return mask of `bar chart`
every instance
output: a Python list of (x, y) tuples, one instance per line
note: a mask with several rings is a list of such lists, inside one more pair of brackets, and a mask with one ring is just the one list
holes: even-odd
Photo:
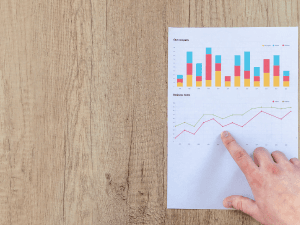
[[(286, 70), (284, 71), (280, 71), (280, 55), (270, 55), (270, 57), (262, 59), (262, 72), (261, 67), (255, 66), (252, 67), (254, 73), (251, 79), (251, 64), (250, 66), (251, 56), (250, 51), (245, 51), (240, 55), (232, 55), (232, 59), (234, 63), (232, 67), (232, 72), (229, 74), (222, 72), (222, 55), (214, 55), (214, 67), (212, 66), (213, 60), (212, 47), (205, 47), (205, 58), (204, 62), (196, 62), (195, 73), (193, 69), (193, 56), (196, 54), (201, 54), (200, 52), (186, 51), (186, 79), (184, 80), (181, 74), (177, 74), (177, 87), (202, 87), (202, 82), (205, 81), (205, 87), (222, 87), (222, 83), (224, 87), (241, 87), (241, 83), (243, 80), (243, 87), (281, 87), (289, 87), (290, 83), (289, 84), (290, 71)], [(241, 80), (241, 59), (244, 63), (243, 65), (244, 75)], [(270, 63), (273, 63), (273, 70), (270, 69)], [(202, 73), (206, 74), (204, 80), (203, 78)], [(271, 75), (273, 78), (273, 82), (271, 85)], [(284, 77), (280, 83), (280, 76)], [(193, 81), (195, 76), (195, 84)], [(225, 82), (221, 82), (223, 78)], [(242, 54), (243, 59), (240, 58)], [(260, 84), (262, 79), (262, 85)], [(205, 67), (202, 66), (204, 63)]]

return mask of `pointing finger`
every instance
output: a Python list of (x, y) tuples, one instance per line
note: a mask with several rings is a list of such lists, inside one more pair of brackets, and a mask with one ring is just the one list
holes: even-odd
[(252, 181), (252, 178), (257, 175), (258, 175), (259, 171), (258, 167), (257, 166), (253, 161), (251, 157), (248, 154), (235, 140), (229, 132), (225, 131), (223, 132), (222, 132), (221, 136), (223, 143), (239, 167), (245, 175), (248, 181)]

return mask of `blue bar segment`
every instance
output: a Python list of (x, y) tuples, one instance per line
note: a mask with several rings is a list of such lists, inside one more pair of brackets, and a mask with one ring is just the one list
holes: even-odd
[(211, 48), (206, 48), (206, 54), (211, 54)]
[(289, 76), (289, 71), (283, 71), (283, 76)]
[(196, 66), (196, 76), (202, 76), (202, 63), (197, 63)]
[(235, 66), (240, 66), (240, 55), (235, 55)]
[(254, 67), (254, 76), (260, 76), (260, 67)]
[(215, 58), (215, 63), (221, 63), (221, 55), (216, 55)]
[(279, 66), (279, 55), (274, 55), (274, 66)]
[(250, 71), (250, 52), (244, 52), (244, 71)]
[(193, 60), (193, 52), (187, 52), (187, 63), (194, 63), (192, 62)]
[(183, 79), (183, 75), (177, 75), (177, 79)]

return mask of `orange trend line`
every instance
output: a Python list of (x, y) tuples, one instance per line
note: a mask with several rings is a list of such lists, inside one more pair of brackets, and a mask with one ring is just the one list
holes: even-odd
[(276, 118), (281, 120), (286, 117), (286, 116), (292, 112), (292, 111), (289, 112), (281, 118), (275, 116), (266, 112), (262, 111), (261, 111), (253, 117), (243, 125), (240, 125), (233, 122), (229, 123), (225, 125), (223, 125), (217, 121), (213, 118), (203, 122), (199, 127), (194, 133), (187, 130), (184, 130), (175, 137), (175, 139), (179, 137), (182, 133), (187, 132), (191, 134), (195, 135), (202, 126), (205, 123), (210, 121), (214, 121), (220, 125), (220, 126), (224, 127), (232, 124), (236, 125), (240, 127), (244, 127), (247, 124), (257, 116), (262, 113), (264, 113), (268, 115)]

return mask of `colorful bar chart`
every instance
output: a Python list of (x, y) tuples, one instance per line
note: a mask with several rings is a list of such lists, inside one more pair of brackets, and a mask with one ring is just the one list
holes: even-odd
[(193, 61), (193, 52), (187, 52), (187, 87), (192, 87), (192, 77)]
[(264, 78), (264, 87), (269, 87), (270, 85), (270, 59), (264, 59), (263, 62)]
[(201, 87), (202, 85), (202, 63), (197, 63), (196, 66), (196, 87)]
[(246, 87), (250, 87), (250, 53), (249, 51), (245, 51), (244, 54), (244, 86)]
[(279, 76), (280, 72), (279, 62), (280, 60), (279, 55), (274, 55), (273, 60), (273, 86), (275, 87), (279, 87), (280, 85), (280, 74)]
[[(222, 81), (225, 77), (225, 87), (231, 87), (231, 75), (233, 78), (233, 87), (241, 87), (242, 83), (244, 83), (244, 87), (250, 87), (251, 82), (253, 82), (252, 86), (257, 87), (271, 87), (271, 75), (273, 78), (273, 87), (280, 87), (280, 85), (285, 87), (289, 87), (289, 71), (283, 71), (283, 75), (282, 84), (280, 84), (280, 61), (281, 55), (273, 55), (273, 72), (270, 68), (271, 59), (263, 59), (262, 61), (256, 62), (256, 67), (252, 67), (254, 70), (254, 75), (250, 76), (250, 51), (244, 51), (244, 58), (242, 58), (242, 55), (234, 55), (234, 68), (228, 71), (228, 65), (222, 65), (222, 55), (215, 55), (214, 68), (212, 68), (212, 47), (206, 47), (205, 50), (206, 51), (205, 64), (199, 62), (197, 56), (195, 62), (196, 66), (193, 67), (194, 56), (192, 51), (186, 51), (186, 79), (183, 83), (184, 75), (177, 75), (177, 87), (183, 87), (184, 82), (186, 87), (192, 87), (194, 82), (196, 81), (196, 87), (202, 87), (202, 82), (205, 78), (205, 86), (210, 87), (214, 86), (217, 87), (222, 87)], [(244, 60), (244, 82), (242, 77), (241, 79), (241, 61)], [(212, 84), (212, 75), (214, 72), (214, 84)], [(205, 65), (205, 77), (203, 79), (204, 69)], [(222, 76), (222, 66), (223, 68), (223, 79)], [(192, 78), (196, 75), (196, 79)], [(185, 73), (182, 71), (178, 73)], [(262, 86), (260, 81), (263, 82)], [(261, 73), (263, 77), (261, 79)], [(261, 72), (261, 67), (263, 72)]]
[(215, 86), (217, 87), (221, 87), (221, 55), (216, 55), (215, 58)]
[(289, 71), (283, 71), (283, 86), (285, 87), (289, 87)]
[(211, 87), (212, 84), (211, 80), (212, 82), (212, 53), (211, 48), (206, 48), (206, 87)]
[(240, 87), (240, 55), (235, 55), (234, 62), (234, 86), (236, 87)]
[(177, 87), (183, 87), (183, 75), (177, 75)]
[(254, 67), (254, 87), (260, 87), (260, 67)]
[(231, 87), (231, 77), (229, 76), (225, 76), (225, 87)]

